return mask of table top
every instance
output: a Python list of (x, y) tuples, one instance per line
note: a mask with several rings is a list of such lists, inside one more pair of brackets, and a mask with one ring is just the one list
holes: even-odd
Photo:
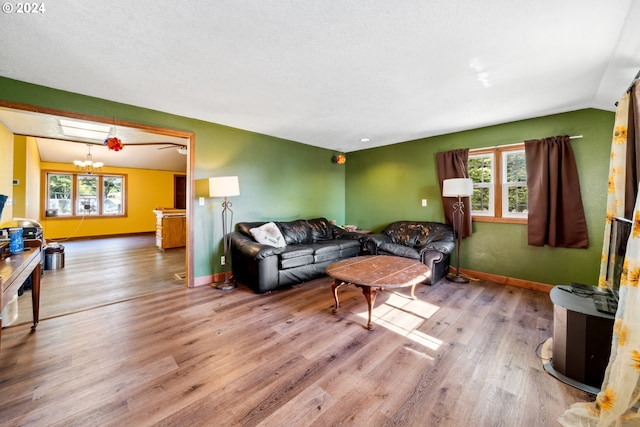
[(18, 289), (31, 273), (30, 266), (33, 267), (33, 263), (41, 263), (41, 241), (25, 241), (25, 251), (14, 254), (0, 262), (0, 310), (7, 304), (12, 293), (17, 291)]
[(598, 311), (592, 297), (588, 296), (582, 296), (571, 293), (571, 286), (556, 286), (550, 290), (550, 298), (553, 304), (562, 307), (571, 311), (591, 316), (609, 319), (614, 319), (616, 316)]
[(425, 265), (418, 261), (402, 257), (381, 255), (375, 256), (360, 256), (350, 258), (330, 264), (327, 268), (327, 274), (335, 279), (363, 286), (380, 287), (403, 287), (412, 286), (428, 279), (430, 275), (430, 269)]

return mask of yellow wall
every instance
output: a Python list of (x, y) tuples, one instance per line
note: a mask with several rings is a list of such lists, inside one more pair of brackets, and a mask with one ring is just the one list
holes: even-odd
[(5, 205), (0, 219), (0, 223), (10, 221), (13, 217), (13, 208), (12, 204), (13, 194), (13, 166), (14, 136), (9, 130), (0, 123), (0, 193), (9, 197)]
[[(12, 149), (13, 148), (12, 162), (10, 166), (7, 170), (11, 174), (0, 178), (0, 186), (5, 185), (11, 185), (12, 197), (12, 211), (11, 216), (5, 216), (3, 212), (3, 220), (6, 221), (16, 218), (38, 219), (40, 212), (40, 161), (35, 137), (16, 136), (10, 135), (13, 139)], [(13, 185), (13, 179), (18, 181), (18, 185)], [(6, 159), (3, 155), (3, 164)], [(0, 141), (0, 146), (3, 147), (2, 143)], [(4, 155), (4, 147), (2, 152)]]
[[(50, 240), (61, 240), (70, 238), (124, 234), (146, 232), (155, 232), (155, 216), (152, 210), (162, 207), (173, 207), (174, 201), (174, 172), (110, 167), (102, 167), (101, 173), (127, 174), (127, 200), (128, 204), (127, 217), (119, 218), (98, 218), (88, 217), (77, 219), (70, 219), (50, 217), (45, 217), (44, 212), (40, 212), (40, 221), (44, 229), (45, 239)], [(42, 176), (47, 171), (76, 172), (75, 168), (72, 164), (50, 163), (43, 162), (41, 164)], [(43, 186), (42, 197), (45, 194)], [(45, 186), (43, 177), (42, 185)]]
[(25, 187), (26, 191), (25, 200), (25, 212), (24, 217), (30, 219), (35, 219), (39, 217), (40, 211), (40, 158), (35, 137), (26, 137), (26, 180)]
[(27, 159), (26, 161), (27, 145), (27, 138), (24, 136), (20, 136), (16, 135), (14, 138), (13, 172), (13, 179), (17, 180), (18, 184), (13, 186), (13, 196), (14, 200), (13, 213), (13, 218), (26, 218), (26, 185), (27, 181), (26, 176)]

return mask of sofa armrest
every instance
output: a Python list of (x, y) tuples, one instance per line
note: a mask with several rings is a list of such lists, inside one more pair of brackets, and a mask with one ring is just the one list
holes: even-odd
[(416, 248), (421, 255), (427, 251), (437, 251), (441, 253), (446, 255), (451, 253), (455, 248), (455, 242), (447, 240), (442, 240), (440, 241), (433, 241), (422, 246)]
[(231, 244), (235, 247), (238, 252), (252, 259), (256, 259), (257, 260), (266, 258), (270, 256), (276, 255), (282, 252), (283, 248), (278, 248), (268, 245), (264, 245), (257, 242), (240, 232), (232, 232), (230, 235)]
[(342, 239), (357, 240), (363, 242), (367, 236), (365, 234), (356, 232), (351, 232), (344, 229), (335, 225), (331, 224), (331, 228), (332, 234), (334, 239)]
[(381, 244), (386, 243), (392, 243), (392, 239), (388, 235), (384, 234), (370, 234), (365, 237), (364, 243), (364, 247), (367, 252), (373, 255), (377, 255), (377, 249)]

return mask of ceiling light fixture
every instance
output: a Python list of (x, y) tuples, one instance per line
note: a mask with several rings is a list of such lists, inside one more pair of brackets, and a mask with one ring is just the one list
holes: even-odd
[(121, 140), (117, 136), (117, 132), (115, 122), (115, 117), (114, 119), (114, 126), (104, 140), (104, 145), (106, 145), (109, 149), (117, 152), (123, 149), (124, 145)]
[(360, 142), (370, 142), (370, 138), (362, 138), (361, 137)]
[(88, 149), (88, 153), (85, 160), (74, 160), (74, 164), (76, 168), (88, 174), (91, 174), (101, 168), (105, 164), (102, 162), (93, 162), (91, 151), (91, 144), (87, 144)]
[(105, 145), (110, 149), (108, 150), (118, 151), (122, 150), (124, 146), (121, 140), (115, 136), (111, 136), (113, 137), (109, 137), (104, 140), (104, 145)]
[(181, 146), (176, 148), (177, 152), (182, 155), (187, 155), (188, 150), (187, 147)]

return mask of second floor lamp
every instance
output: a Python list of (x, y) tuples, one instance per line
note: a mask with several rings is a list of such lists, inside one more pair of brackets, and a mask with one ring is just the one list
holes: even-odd
[(240, 195), (238, 176), (209, 177), (209, 197), (223, 197), (222, 208), (222, 223), (225, 276), (224, 282), (216, 283), (215, 287), (222, 290), (228, 290), (233, 289), (234, 285), (229, 276), (229, 252), (231, 227), (233, 223), (233, 212), (231, 208), (232, 203), (228, 201), (228, 197)]
[(452, 205), (452, 218), (454, 230), (457, 236), (456, 253), (456, 271), (455, 275), (450, 274), (446, 276), (447, 280), (458, 283), (469, 283), (468, 279), (460, 274), (460, 255), (462, 231), (462, 220), (464, 216), (464, 203), (461, 197), (470, 197), (473, 193), (473, 181), (469, 178), (455, 178), (443, 180), (443, 197), (457, 197), (457, 201)]

